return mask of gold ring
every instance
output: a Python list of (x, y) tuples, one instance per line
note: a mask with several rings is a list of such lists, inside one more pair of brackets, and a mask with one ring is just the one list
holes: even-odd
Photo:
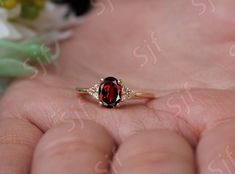
[(154, 94), (150, 92), (140, 91), (136, 90), (132, 90), (124, 85), (122, 81), (123, 80), (118, 79), (114, 77), (107, 77), (101, 79), (99, 84), (95, 84), (95, 85), (89, 88), (76, 88), (77, 93), (83, 95), (89, 95), (93, 97), (95, 99), (103, 106), (109, 108), (114, 108), (118, 106), (123, 102), (132, 99), (142, 99), (140, 98), (147, 99), (152, 99), (156, 98)]

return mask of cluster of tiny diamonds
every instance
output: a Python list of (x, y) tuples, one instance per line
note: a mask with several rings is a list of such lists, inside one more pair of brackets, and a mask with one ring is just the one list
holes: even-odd
[(99, 90), (99, 86), (101, 85), (97, 84), (92, 87), (88, 89), (88, 93), (96, 99), (98, 100), (99, 98), (98, 92)]
[(123, 87), (122, 92), (122, 101), (128, 100), (129, 99), (133, 97), (134, 95), (134, 91), (130, 89), (127, 87)]

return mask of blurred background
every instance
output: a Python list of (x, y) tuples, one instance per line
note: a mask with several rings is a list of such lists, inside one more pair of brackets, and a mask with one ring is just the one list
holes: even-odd
[(59, 4), (67, 4), (74, 13), (79, 16), (84, 14), (89, 11), (91, 7), (92, 1), (95, 1), (93, 0), (55, 0), (53, 1)]
[[(57, 35), (63, 38), (67, 38), (69, 35), (69, 29), (72, 23), (77, 20), (80, 24), (79, 18), (83, 15), (87, 13), (92, 7), (92, 3), (95, 0), (53, 0), (49, 1), (41, 0), (24, 1), (10, 0), (0, 0), (0, 61), (0, 97), (4, 91), (12, 80), (16, 77), (22, 77), (20, 76), (31, 75), (24, 69), (24, 59), (20, 60), (19, 53), (15, 50), (12, 49), (12, 47), (20, 47), (21, 42), (27, 41), (29, 39), (41, 36), (48, 32), (48, 28), (50, 32), (56, 36), (50, 40), (60, 40), (61, 38), (58, 39)], [(45, 10), (41, 12), (39, 17), (37, 9), (31, 5), (35, 3), (40, 6), (44, 6)], [(13, 59), (5, 59), (8, 57), (8, 53), (12, 54), (11, 53), (15, 51), (16, 55)], [(32, 66), (27, 65), (29, 69), (35, 70)], [(19, 2), (23, 3), (19, 9)], [(64, 28), (68, 31), (63, 32)], [(35, 43), (36, 44), (42, 44), (44, 43)], [(32, 2), (29, 5), (28, 2)], [(61, 6), (61, 9), (57, 8)]]

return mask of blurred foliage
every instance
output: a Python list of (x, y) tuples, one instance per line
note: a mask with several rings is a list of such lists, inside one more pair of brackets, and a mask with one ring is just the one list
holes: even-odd
[(52, 51), (52, 50), (42, 42), (40, 42), (44, 39), (39, 39), (35, 39), (29, 40), (25, 42), (14, 42), (6, 40), (0, 40), (0, 77), (19, 77), (33, 75), (37, 70), (33, 65), (34, 63), (45, 64), (53, 63), (59, 56), (59, 48), (57, 44), (56, 45), (56, 50), (54, 55)]
[(14, 8), (18, 5), (22, 6), (21, 7), (21, 16), (26, 19), (33, 20), (37, 18), (40, 12), (43, 8), (45, 4), (46, 0), (0, 0), (0, 7), (10, 10)]

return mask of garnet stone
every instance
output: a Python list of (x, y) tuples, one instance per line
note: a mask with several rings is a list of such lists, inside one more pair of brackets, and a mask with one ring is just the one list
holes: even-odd
[(99, 99), (103, 106), (110, 108), (116, 107), (119, 102), (120, 104), (122, 93), (122, 85), (120, 84), (119, 83), (117, 79), (113, 77), (106, 77), (102, 82), (99, 87)]

